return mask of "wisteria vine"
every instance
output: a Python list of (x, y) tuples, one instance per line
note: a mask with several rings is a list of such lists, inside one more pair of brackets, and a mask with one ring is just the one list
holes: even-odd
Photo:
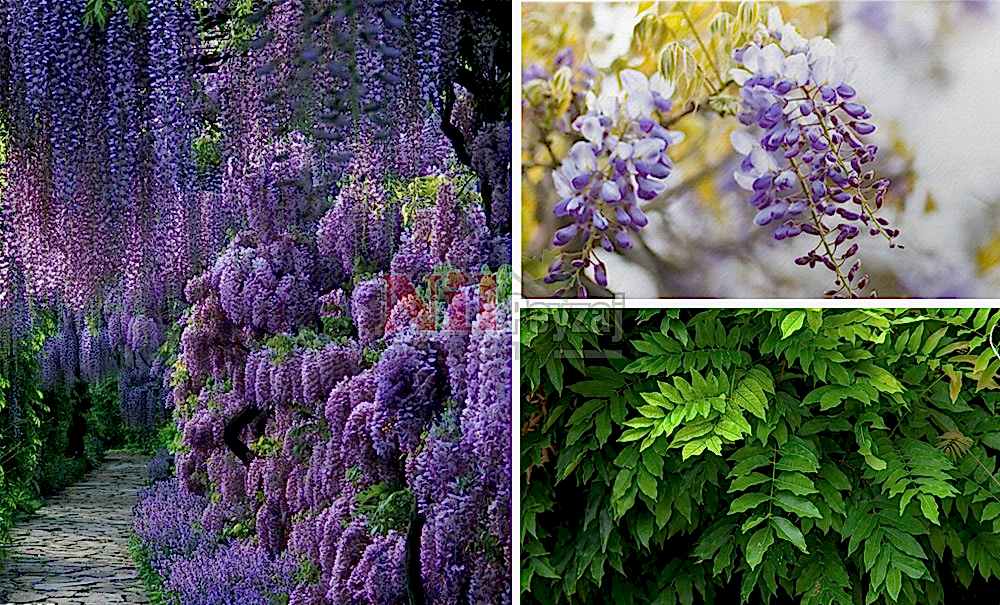
[(149, 464), (151, 483), (134, 509), (137, 552), (162, 581), (163, 589), (181, 605), (236, 603), (482, 603), (511, 602), (511, 292), (510, 55), (509, 14), (500, 6), (457, 0), (218, 2), (157, 0), (110, 3), (3, 0), (0, 24), (0, 87), (6, 155), (0, 214), (0, 277), (4, 282), (0, 316), (29, 322), (44, 313), (57, 326), (39, 354), (46, 389), (56, 393), (112, 376), (117, 382), (122, 414), (131, 426), (173, 436)]
[[(543, 133), (560, 132), (574, 141), (559, 158), (544, 133), (542, 142), (551, 162), (551, 177), (558, 200), (551, 209), (558, 222), (552, 242), (555, 254), (543, 281), (555, 287), (554, 295), (582, 297), (608, 291), (607, 258), (614, 254), (627, 254), (649, 221), (643, 206), (670, 195), (674, 150), (684, 135), (671, 129), (686, 115), (703, 109), (740, 122), (730, 137), (739, 162), (731, 179), (748, 193), (755, 226), (766, 227), (775, 240), (815, 237), (816, 245), (793, 260), (799, 266), (823, 266), (833, 273), (834, 286), (823, 294), (834, 297), (876, 295), (858, 257), (861, 245), (857, 238), (864, 233), (884, 239), (891, 248), (897, 248), (899, 232), (881, 212), (891, 181), (875, 173), (877, 146), (869, 140), (877, 128), (867, 107), (858, 100), (860, 94), (849, 84), (851, 63), (827, 37), (805, 38), (773, 8), (762, 19), (744, 3), (735, 13), (721, 12), (711, 24), (709, 33), (720, 36), (719, 45), (740, 41), (732, 50), (728, 74), (720, 70), (695, 26), (680, 31), (707, 52), (704, 65), (675, 40), (662, 49), (659, 68), (653, 75), (635, 69), (614, 67), (601, 78), (589, 64), (577, 60), (570, 48), (558, 53), (550, 69), (535, 64), (525, 69), (525, 105)], [(671, 107), (677, 81), (688, 87), (692, 71), (713, 90), (679, 110)]]
[(796, 264), (814, 267), (820, 263), (835, 274), (835, 288), (825, 292), (829, 296), (858, 296), (868, 286), (869, 276), (861, 273), (861, 262), (854, 258), (860, 247), (853, 241), (863, 230), (886, 239), (893, 248), (899, 231), (889, 226), (888, 220), (875, 214), (881, 209), (890, 181), (877, 177), (871, 167), (878, 147), (861, 138), (876, 131), (867, 107), (855, 101), (856, 91), (846, 82), (848, 67), (831, 41), (825, 38), (803, 39), (793, 25), (784, 23), (777, 7), (769, 13), (766, 36), (734, 53), (741, 67), (734, 70), (734, 79), (741, 87), (740, 122), (752, 129), (734, 131), (731, 144), (744, 158), (733, 178), (753, 195), (748, 201), (758, 211), (753, 220), (758, 226), (781, 223), (772, 233), (776, 241), (804, 234), (817, 237), (817, 245), (806, 254), (795, 259)]

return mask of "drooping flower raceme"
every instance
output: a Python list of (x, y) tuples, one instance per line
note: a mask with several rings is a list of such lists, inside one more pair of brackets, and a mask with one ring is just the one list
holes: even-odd
[(796, 264), (814, 267), (820, 263), (836, 274), (835, 288), (826, 295), (856, 297), (868, 286), (869, 276), (860, 274), (861, 263), (854, 258), (860, 248), (853, 240), (864, 231), (885, 237), (894, 248), (898, 230), (890, 227), (888, 220), (876, 214), (882, 207), (889, 180), (877, 178), (871, 167), (878, 148), (862, 138), (876, 131), (867, 108), (856, 101), (856, 91), (846, 81), (851, 67), (828, 38), (817, 37), (806, 41), (792, 25), (783, 22), (778, 8), (770, 10), (767, 27), (749, 45), (737, 50), (734, 58), (741, 67), (732, 70), (732, 77), (742, 87), (739, 121), (748, 128), (734, 131), (731, 144), (745, 158), (733, 176), (739, 185), (752, 193), (749, 202), (758, 210), (753, 221), (760, 226), (776, 224), (772, 234), (777, 241), (805, 234), (818, 238), (816, 246), (806, 254), (795, 259)]
[(588, 112), (574, 120), (573, 127), (584, 139), (575, 143), (559, 168), (552, 173), (559, 200), (554, 209), (555, 216), (570, 222), (556, 231), (553, 244), (565, 249), (551, 266), (546, 279), (547, 283), (568, 282), (556, 295), (576, 286), (578, 296), (585, 297), (587, 293), (582, 281), (585, 270), (592, 266), (594, 282), (602, 286), (608, 285), (605, 266), (595, 255), (598, 246), (609, 252), (631, 248), (632, 242), (629, 232), (637, 232), (648, 224), (648, 219), (640, 207), (641, 203), (655, 198), (666, 189), (666, 180), (674, 169), (667, 150), (683, 138), (681, 133), (667, 130), (664, 119), (671, 106), (672, 86), (658, 74), (648, 78), (637, 70), (623, 70), (619, 75), (605, 78), (598, 96), (588, 92)]

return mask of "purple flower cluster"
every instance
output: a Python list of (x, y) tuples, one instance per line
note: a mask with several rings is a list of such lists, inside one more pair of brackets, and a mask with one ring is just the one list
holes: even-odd
[(856, 257), (860, 245), (853, 241), (863, 232), (886, 238), (892, 248), (899, 233), (879, 213), (890, 181), (876, 176), (872, 168), (878, 148), (863, 138), (876, 130), (867, 107), (856, 100), (856, 90), (845, 81), (850, 67), (827, 38), (805, 39), (790, 25), (783, 22), (778, 8), (771, 8), (767, 28), (753, 43), (734, 52), (739, 67), (733, 71), (734, 78), (741, 86), (740, 122), (749, 128), (733, 132), (732, 145), (744, 158), (734, 176), (739, 185), (752, 193), (749, 202), (756, 210), (755, 225), (777, 225), (772, 232), (776, 241), (803, 235), (815, 237), (818, 243), (794, 262), (799, 265), (822, 265), (835, 274), (835, 288), (825, 294), (835, 296), (859, 296), (870, 282)]
[[(143, 491), (135, 508), (134, 533), (170, 598), (180, 604), (289, 602), (304, 605), (405, 602), (409, 584), (424, 581), (432, 603), (510, 601), (510, 593), (483, 587), (510, 573), (510, 531), (496, 535), (498, 512), (509, 508), (510, 488), (498, 485), (496, 465), (510, 465), (510, 453), (495, 450), (511, 433), (497, 422), (510, 407), (510, 347), (495, 346), (486, 334), (510, 341), (509, 301), (497, 301), (497, 291), (510, 291), (509, 273), (494, 266), (510, 260), (510, 127), (502, 89), (468, 92), (451, 108), (461, 53), (502, 86), (506, 38), (477, 4), (440, 0), (316, 3), (265, 3), (253, 17), (258, 38), (236, 53), (221, 42), (226, 61), (216, 65), (198, 37), (197, 2), (149, 0), (145, 18), (131, 21), (122, 2), (108, 8), (108, 22), (84, 26), (82, 2), (7, 0), (4, 35), (0, 37), (0, 57), (10, 65), (0, 91), (11, 114), (0, 215), (0, 277), (2, 281), (0, 331), (14, 324), (9, 310), (55, 308), (58, 328), (45, 344), (40, 359), (51, 387), (117, 375), (122, 416), (131, 427), (153, 431), (170, 411), (180, 442), (173, 457), (161, 451), (148, 465), (153, 486)], [(433, 448), (431, 433), (447, 409), (454, 428), (445, 447)], [(407, 554), (415, 550), (425, 562), (423, 578), (408, 578)], [(452, 109), (458, 111), (462, 142), (443, 126)], [(434, 517), (425, 539), (413, 530), (421, 514)], [(453, 590), (444, 598), (431, 579), (446, 576)], [(499, 379), (494, 400), (478, 384)], [(440, 454), (418, 465), (417, 458), (429, 447)], [(442, 472), (455, 481), (433, 483)]]
[(163, 587), (175, 595), (179, 605), (202, 605), (209, 603), (220, 605), (271, 605), (279, 598), (290, 593), (294, 585), (297, 563), (288, 557), (274, 557), (258, 545), (238, 540), (224, 545), (213, 551), (203, 551), (190, 558), (179, 560), (173, 564)]
[(352, 318), (357, 329), (359, 342), (363, 345), (370, 344), (382, 336), (387, 316), (386, 286), (383, 278), (373, 278), (356, 285), (352, 294), (351, 305)]
[(379, 455), (388, 458), (397, 458), (400, 452), (406, 453), (414, 451), (419, 444), (420, 434), (427, 422), (441, 406), (443, 399), (437, 349), (427, 336), (412, 330), (397, 335), (395, 340), (383, 354), (375, 370), (377, 378), (375, 399), (376, 412), (369, 422), (372, 442)]
[(212, 548), (213, 537), (205, 535), (200, 528), (201, 515), (208, 503), (206, 498), (186, 491), (175, 479), (158, 482), (140, 492), (133, 514), (133, 530), (152, 566), (160, 574), (167, 575), (174, 560), (187, 558), (198, 552)]
[[(341, 602), (399, 602), (406, 593), (407, 522), (397, 520), (388, 528), (377, 524), (359, 507), (366, 490), (385, 489), (412, 496), (427, 522), (419, 541), (425, 590), (433, 603), (509, 601), (509, 589), (499, 580), (510, 576), (510, 307), (495, 300), (495, 281), (484, 279), (483, 284), (448, 290), (446, 319), (439, 331), (398, 318), (399, 329), (369, 334), (369, 347), (385, 343), (372, 367), (363, 371), (359, 343), (294, 346), (291, 335), (281, 334), (260, 347), (255, 331), (246, 331), (236, 317), (226, 318), (228, 337), (197, 336), (202, 345), (185, 347), (180, 355), (190, 377), (174, 390), (186, 451), (177, 457), (177, 472), (186, 493), (193, 490), (209, 497), (198, 514), (199, 526), (217, 546), (174, 561), (167, 582), (179, 592), (209, 589), (196, 581), (193, 571), (199, 565), (216, 574), (216, 561), (229, 557), (225, 531), (232, 526), (252, 527), (260, 553), (239, 552), (265, 566), (294, 560), (303, 579), (282, 588), (292, 601), (317, 605)], [(355, 285), (350, 307), (359, 328), (367, 323), (359, 311), (370, 307), (369, 295), (380, 307), (394, 300), (396, 309), (419, 302), (411, 282), (389, 275)], [(254, 457), (246, 468), (226, 448), (220, 437), (223, 423), (251, 403), (264, 410), (264, 422), (246, 428), (242, 438), (253, 445)], [(245, 363), (205, 364), (197, 359), (216, 357), (213, 348), (234, 348), (231, 342), (246, 342)], [(216, 299), (223, 284), (207, 281), (188, 285), (196, 308)], [(256, 580), (218, 575), (219, 595), (235, 594), (233, 582), (256, 586)], [(181, 337), (206, 333), (206, 321), (192, 313)], [(220, 393), (216, 385), (225, 379), (233, 390)], [(328, 296), (313, 295), (317, 309)], [(263, 588), (242, 597), (252, 601)]]
[(227, 604), (237, 605), (252, 604), (270, 605), (276, 599), (291, 592), (299, 565), (288, 556), (272, 556), (258, 545), (238, 539), (227, 541), (221, 534), (221, 528), (205, 522), (205, 513), (213, 508), (206, 499), (188, 492), (174, 480), (164, 480), (141, 492), (135, 508), (133, 530), (152, 568), (164, 578), (164, 585), (182, 605)]
[(489, 190), (492, 228), (500, 230), (509, 229), (511, 220), (511, 186), (512, 172), (510, 164), (511, 151), (511, 124), (498, 122), (484, 126), (474, 139), (471, 146), (472, 164), (478, 174), (484, 175)]
[(603, 80), (599, 97), (589, 94), (589, 111), (574, 121), (573, 128), (584, 139), (575, 143), (552, 177), (560, 200), (554, 208), (555, 215), (567, 223), (556, 231), (552, 244), (563, 249), (550, 267), (545, 280), (549, 284), (562, 283), (556, 296), (571, 293), (585, 298), (584, 272), (591, 268), (594, 281), (601, 286), (607, 286), (606, 265), (596, 256), (599, 248), (609, 253), (632, 248), (630, 233), (636, 233), (648, 224), (648, 218), (640, 207), (641, 203), (655, 198), (665, 191), (673, 167), (668, 148), (683, 139), (682, 133), (667, 130), (665, 116), (670, 111), (672, 88), (658, 73), (649, 78), (637, 70), (624, 70)]
[(320, 220), (316, 234), (319, 251), (331, 260), (333, 267), (342, 276), (349, 276), (354, 272), (356, 263), (362, 259), (368, 266), (380, 270), (387, 269), (399, 242), (402, 221), (398, 204), (389, 199), (383, 185), (367, 172), (368, 168), (359, 162), (354, 162), (355, 175), (340, 191), (332, 207)]

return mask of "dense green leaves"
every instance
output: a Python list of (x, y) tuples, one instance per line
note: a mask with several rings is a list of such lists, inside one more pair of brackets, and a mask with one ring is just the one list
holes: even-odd
[(988, 583), (1000, 577), (1000, 390), (996, 376), (1000, 361), (989, 347), (989, 331), (1000, 322), (1000, 312), (973, 309), (905, 310), (858, 309), (657, 311), (569, 310), (529, 310), (522, 314), (522, 601), (543, 603), (786, 604), (818, 605), (943, 604), (1000, 594)]

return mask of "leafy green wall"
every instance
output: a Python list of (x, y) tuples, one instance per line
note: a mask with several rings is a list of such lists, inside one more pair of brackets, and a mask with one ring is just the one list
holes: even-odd
[(1000, 359), (990, 347), (989, 334), (1000, 321), (1000, 311), (970, 309), (850, 310), (559, 310), (528, 310), (522, 313), (521, 489), (522, 601), (529, 603), (729, 603), (818, 604), (1000, 602), (1000, 478), (997, 473), (1000, 434), (998, 370)]

